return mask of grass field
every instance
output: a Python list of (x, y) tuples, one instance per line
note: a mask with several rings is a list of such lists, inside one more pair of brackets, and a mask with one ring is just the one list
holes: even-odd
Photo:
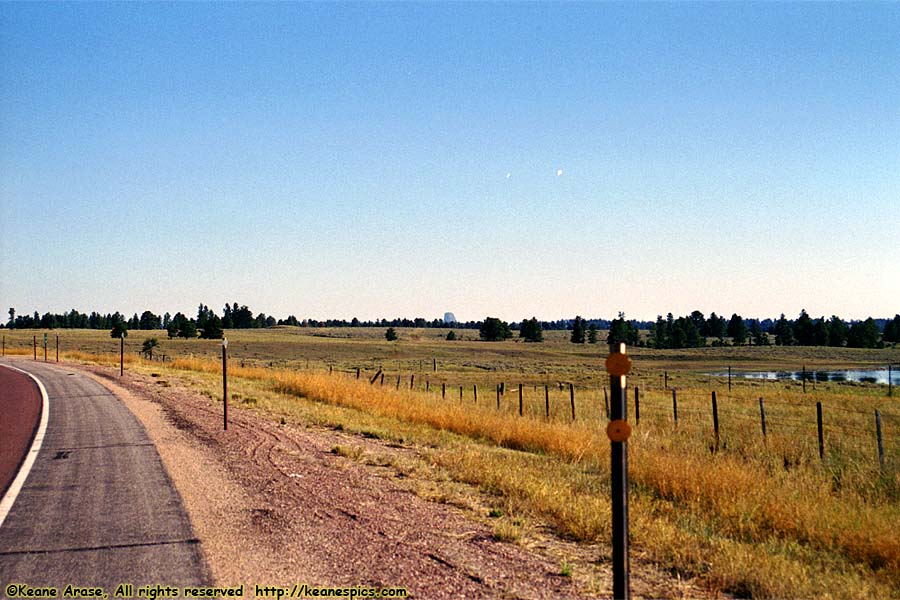
[[(632, 550), (675, 574), (702, 579), (709, 588), (754, 597), (900, 597), (900, 425), (898, 397), (887, 398), (887, 386), (863, 383), (802, 384), (734, 379), (730, 391), (726, 379), (706, 374), (726, 370), (874, 367), (900, 362), (900, 349), (725, 348), (676, 351), (629, 350), (635, 365), (629, 380), (629, 417), (636, 429), (629, 442)], [(609, 444), (604, 432), (605, 345), (569, 345), (566, 332), (548, 332), (545, 344), (477, 342), (475, 331), (456, 331), (461, 341), (445, 342), (446, 330), (400, 330), (400, 342), (386, 343), (381, 329), (277, 329), (228, 332), (232, 401), (296, 423), (314, 423), (414, 445), (445, 479), (471, 484), (495, 498), (498, 538), (514, 541), (532, 524), (547, 524), (560, 536), (589, 544), (610, 539)], [(142, 360), (135, 353), (150, 332), (132, 332), (127, 342), (127, 369), (156, 374), (167, 385), (192, 385), (221, 403), (220, 342), (159, 339), (165, 363)], [(62, 358), (118, 365), (118, 343), (102, 331), (50, 331), (49, 361), (55, 359), (55, 335), (59, 333)], [(32, 356), (32, 332), (5, 331), (7, 352)], [(825, 458), (819, 460), (815, 403), (824, 407)], [(874, 410), (881, 413), (886, 463), (879, 465), (875, 435)], [(719, 449), (712, 433), (711, 392), (717, 392), (720, 426)], [(664, 372), (677, 392), (679, 420), (674, 420), (671, 389), (665, 389)], [(634, 421), (633, 386), (640, 388), (640, 423)], [(758, 400), (764, 398), (768, 435), (762, 436)], [(569, 383), (574, 389), (576, 413), (572, 421)], [(524, 417), (518, 417), (520, 383)], [(369, 380), (381, 369), (385, 382)]]

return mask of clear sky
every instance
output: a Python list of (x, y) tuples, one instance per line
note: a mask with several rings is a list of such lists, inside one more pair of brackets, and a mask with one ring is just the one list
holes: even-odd
[(837, 314), (845, 318), (895, 315), (900, 302), (900, 4), (728, 3), (649, 4), (569, 3), (338, 4), (82, 3), (0, 4), (0, 305), (24, 311), (195, 312), (200, 301), (218, 310), (233, 300), (278, 317), (439, 317), (452, 310), (460, 320), (615, 316), (619, 310), (636, 319), (699, 311), (758, 317)]

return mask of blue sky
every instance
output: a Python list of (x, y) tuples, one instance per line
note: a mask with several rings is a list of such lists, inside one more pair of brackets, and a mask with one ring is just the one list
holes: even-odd
[(310, 4), (0, 3), (0, 304), (21, 310), (194, 311), (200, 301), (217, 308), (232, 300), (279, 317), (439, 317), (448, 309), (460, 319), (629, 315), (636, 318), (701, 311), (764, 317), (806, 310), (816, 316), (892, 316), (900, 305), (900, 4), (670, 3)]

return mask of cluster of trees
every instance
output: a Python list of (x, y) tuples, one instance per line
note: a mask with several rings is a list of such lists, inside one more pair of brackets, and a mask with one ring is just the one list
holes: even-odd
[[(38, 313), (18, 315), (12, 307), (5, 327), (22, 329), (33, 328), (53, 329), (58, 328), (113, 329), (120, 335), (123, 330), (167, 330), (169, 337), (219, 339), (225, 329), (265, 328), (280, 325), (315, 327), (385, 327), (393, 329), (400, 327), (478, 329), (481, 339), (491, 341), (509, 339), (515, 330), (525, 342), (542, 342), (544, 330), (571, 330), (571, 343), (598, 343), (599, 330), (610, 330), (606, 341), (673, 349), (705, 346), (726, 344), (727, 337), (733, 345), (844, 346), (862, 348), (874, 348), (900, 341), (900, 313), (892, 319), (871, 319), (849, 322), (837, 317), (813, 319), (803, 310), (796, 320), (788, 320), (783, 313), (779, 319), (745, 319), (736, 313), (727, 319), (713, 312), (707, 318), (700, 310), (675, 318), (670, 312), (665, 319), (660, 315), (655, 322), (627, 321), (621, 312), (615, 320), (573, 318), (541, 322), (534, 317), (511, 324), (494, 317), (463, 323), (445, 323), (442, 319), (427, 320), (423, 318), (364, 321), (297, 319), (293, 314), (282, 320), (260, 313), (255, 315), (246, 305), (225, 303), (222, 318), (201, 302), (195, 319), (181, 313), (158, 315), (148, 310), (128, 318), (118, 312), (110, 314), (82, 313), (74, 309), (60, 314)], [(649, 330), (649, 336), (644, 340), (638, 330)]]

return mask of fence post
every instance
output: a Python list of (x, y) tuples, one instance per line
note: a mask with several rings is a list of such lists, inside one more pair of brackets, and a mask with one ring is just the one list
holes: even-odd
[(765, 411), (763, 397), (759, 397), (759, 403), (760, 413), (762, 433), (765, 442), (767, 434)]
[(817, 401), (816, 405), (817, 411), (818, 446), (820, 459), (824, 459), (824, 446), (823, 423), (823, 418), (822, 405), (820, 401)]
[(358, 366), (356, 369), (356, 379), (359, 379), (360, 377), (360, 369)]
[(436, 372), (436, 358), (433, 358), (433, 372)]
[(329, 374), (331, 375), (333, 372), (333, 365), (329, 364)]
[(523, 393), (522, 384), (520, 383), (518, 387), (519, 405), (519, 416), (523, 416)]
[(631, 367), (631, 360), (625, 355), (626, 345), (622, 344), (611, 344), (611, 351), (606, 361), (606, 369), (610, 376), (610, 391), (612, 398), (610, 421), (607, 426), (607, 435), (611, 443), (611, 470), (610, 475), (611, 487), (612, 539), (613, 585), (613, 598), (629, 600), (630, 596), (629, 582), (628, 521), (628, 491), (627, 442), (631, 429), (626, 419), (627, 394), (626, 377)]
[(33, 360), (37, 361), (36, 352), (36, 335), (34, 335), (33, 338)]
[(370, 381), (370, 385), (374, 385), (375, 381), (378, 380), (378, 379), (380, 375), (382, 378), (382, 382), (383, 384), (383, 372), (380, 368), (375, 374)]
[(607, 388), (604, 386), (603, 390), (604, 396), (604, 402), (606, 417), (608, 419), (610, 419), (610, 408)]
[(473, 388), (474, 402), (477, 403), (477, 384), (473, 384)]
[(719, 423), (717, 401), (716, 392), (712, 390), (712, 409), (714, 430), (715, 442), (715, 451), (717, 452), (719, 449)]
[(56, 361), (58, 364), (59, 360), (59, 336), (57, 333), (56, 338)]
[(802, 376), (802, 385), (803, 393), (806, 393), (806, 370), (805, 365), (803, 365)]
[(888, 396), (892, 398), (892, 366), (890, 363), (888, 366)]
[(460, 403), (463, 399), (463, 387), (461, 384), (459, 387), (459, 397)]
[(668, 375), (667, 371), (668, 370), (664, 371), (664, 388), (667, 389), (668, 389)]
[(414, 374), (411, 374), (410, 381), (410, 389), (412, 390), (414, 387)]
[(430, 381), (426, 380), (426, 392), (429, 392), (430, 390)]
[(877, 445), (879, 461), (879, 465), (882, 470), (884, 467), (884, 454), (882, 432), (881, 417), (880, 412), (877, 408), (875, 411), (876, 434), (877, 438)]
[(122, 376), (124, 371), (124, 339), (125, 335), (124, 330), (120, 336), (120, 376)]
[(442, 383), (441, 389), (442, 399), (444, 399), (446, 395), (446, 384), (444, 383)]
[(501, 407), (500, 406), (500, 386), (498, 383), (496, 386), (496, 398), (497, 410), (499, 411)]
[(401, 375), (398, 373), (396, 385), (396, 389), (400, 390), (399, 389), (401, 380)]
[(576, 420), (575, 398), (574, 393), (574, 384), (570, 382), (569, 386), (571, 407), (572, 421)]
[(545, 395), (545, 415), (548, 420), (550, 416), (549, 397), (549, 390), (548, 385), (544, 385)]
[(674, 387), (672, 390), (672, 398), (673, 410), (674, 424), (677, 429), (678, 422), (677, 399), (677, 392)]
[(3, 335), (2, 338), (2, 356), (5, 356), (5, 335)]
[(228, 418), (227, 413), (227, 344), (228, 346), (227, 338), (223, 337), (222, 346), (222, 359), (223, 381), (223, 430), (227, 431)]
[(728, 387), (729, 391), (731, 390), (732, 386), (732, 370), (730, 364), (728, 367)]
[(384, 384), (385, 373), (383, 372), (382, 371), (380, 378), (380, 385), (383, 386)]
[(634, 391), (635, 413), (635, 418), (636, 426), (639, 425), (639, 390), (638, 386), (635, 386)]

